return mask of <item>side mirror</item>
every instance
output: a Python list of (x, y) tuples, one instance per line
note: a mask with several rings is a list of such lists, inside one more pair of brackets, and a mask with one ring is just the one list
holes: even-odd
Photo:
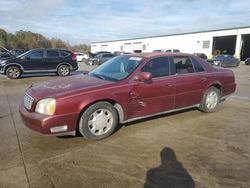
[(134, 77), (133, 81), (139, 81), (137, 82), (142, 81), (148, 81), (152, 80), (152, 73), (148, 72), (142, 72), (138, 74)]

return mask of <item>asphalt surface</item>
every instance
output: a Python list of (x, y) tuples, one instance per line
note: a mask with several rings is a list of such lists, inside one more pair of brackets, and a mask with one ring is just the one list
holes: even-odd
[[(124, 125), (121, 129), (109, 138), (99, 141), (89, 141), (80, 136), (63, 138), (42, 136), (26, 128), (21, 121), (18, 110), (26, 88), (32, 84), (42, 81), (56, 78), (57, 76), (40, 76), (33, 77), (27, 76), (21, 79), (15, 80), (6, 79), (5, 76), (0, 76), (0, 187), (40, 187), (44, 188), (57, 187), (164, 187), (214, 187), (250, 187), (250, 67), (242, 64), (240, 67), (231, 69), (235, 72), (238, 86), (236, 93), (221, 104), (216, 112), (207, 114), (194, 109), (157, 117)], [(81, 75), (81, 71), (93, 68), (80, 63), (80, 71), (73, 73)]]

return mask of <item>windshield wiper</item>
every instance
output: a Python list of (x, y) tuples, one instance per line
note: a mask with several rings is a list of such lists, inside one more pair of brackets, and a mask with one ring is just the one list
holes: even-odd
[(106, 80), (103, 76), (95, 74), (92, 73), (92, 75), (96, 77), (101, 79)]

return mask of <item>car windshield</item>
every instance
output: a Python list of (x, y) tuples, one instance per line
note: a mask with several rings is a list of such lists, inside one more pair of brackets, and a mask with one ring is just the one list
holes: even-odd
[(26, 55), (32, 50), (30, 50), (17, 56), (17, 58), (21, 58), (21, 57)]
[(124, 56), (117, 56), (107, 61), (103, 64), (98, 67), (89, 73), (92, 76), (98, 77), (98, 78), (107, 80), (112, 81), (119, 81), (124, 79), (128, 77), (135, 69), (140, 63), (142, 59), (142, 57)]

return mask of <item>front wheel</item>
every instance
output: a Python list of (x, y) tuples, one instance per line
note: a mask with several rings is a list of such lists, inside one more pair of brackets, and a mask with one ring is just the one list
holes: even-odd
[(86, 63), (87, 59), (86, 58), (82, 58), (82, 62), (85, 63)]
[(70, 70), (69, 66), (65, 65), (61, 65), (61, 67), (60, 65), (57, 71), (57, 74), (60, 76), (64, 76), (62, 77), (67, 76), (70, 74)]
[(10, 66), (12, 67), (8, 67), (6, 71), (6, 76), (11, 79), (16, 79), (20, 77), (21, 76), (21, 72), (20, 68), (15, 66)]
[(88, 139), (99, 140), (107, 137), (111, 135), (115, 130), (118, 124), (118, 115), (116, 110), (113, 106), (113, 105), (107, 102), (98, 102), (87, 108), (85, 112), (81, 115), (79, 123), (79, 130), (82, 135), (86, 138)]
[(204, 112), (214, 112), (216, 109), (219, 103), (220, 97), (220, 90), (215, 87), (210, 87), (205, 93), (204, 95), (201, 103), (199, 109)]

